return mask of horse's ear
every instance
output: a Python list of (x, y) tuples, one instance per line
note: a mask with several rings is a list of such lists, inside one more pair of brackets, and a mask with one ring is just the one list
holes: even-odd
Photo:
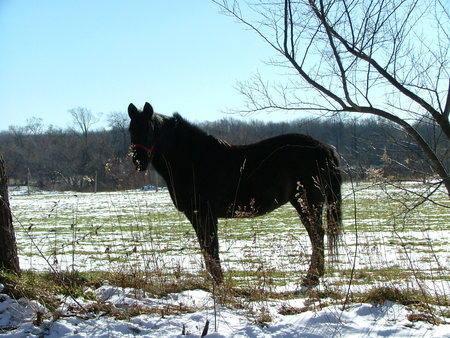
[(136, 118), (138, 114), (138, 110), (134, 104), (130, 103), (128, 107), (128, 114), (131, 119)]
[(143, 112), (148, 119), (149, 119), (153, 116), (154, 110), (153, 112), (153, 107), (147, 102), (146, 102), (143, 109)]

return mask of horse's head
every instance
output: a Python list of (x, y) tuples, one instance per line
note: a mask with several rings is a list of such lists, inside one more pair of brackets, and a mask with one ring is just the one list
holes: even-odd
[(130, 123), (129, 129), (131, 141), (131, 149), (130, 154), (137, 170), (142, 171), (146, 170), (154, 148), (155, 146), (155, 123), (153, 117), (154, 112), (152, 107), (149, 103), (145, 103), (143, 110), (139, 111), (131, 102), (128, 108), (128, 113), (131, 120)]

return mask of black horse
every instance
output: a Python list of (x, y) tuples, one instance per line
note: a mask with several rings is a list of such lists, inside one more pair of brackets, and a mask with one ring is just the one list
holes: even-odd
[(131, 156), (137, 170), (145, 171), (150, 161), (167, 183), (171, 198), (177, 209), (185, 214), (195, 229), (205, 261), (206, 267), (216, 283), (220, 283), (223, 279), (219, 256), (218, 233), (218, 218), (254, 217), (265, 214), (289, 202), (295, 207), (309, 235), (312, 245), (312, 255), (308, 272), (303, 281), (304, 286), (318, 285), (320, 277), (324, 275), (324, 238), (325, 230), (322, 225), (322, 208), (327, 203), (327, 225), (326, 230), (330, 252), (334, 254), (342, 226), (341, 217), (341, 177), (337, 156), (334, 148), (306, 135), (296, 134), (287, 134), (267, 139), (251, 145), (231, 145), (206, 133), (176, 114), (171, 117), (155, 114), (150, 103), (145, 103), (143, 110), (139, 111), (133, 104), (128, 105), (128, 113), (130, 118)]

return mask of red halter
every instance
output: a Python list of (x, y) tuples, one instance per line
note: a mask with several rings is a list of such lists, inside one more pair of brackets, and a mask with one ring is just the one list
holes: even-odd
[(148, 147), (142, 144), (132, 144), (130, 148), (134, 150), (139, 148), (145, 150), (147, 153), (148, 158), (150, 158), (155, 147), (155, 144), (154, 144), (150, 147)]

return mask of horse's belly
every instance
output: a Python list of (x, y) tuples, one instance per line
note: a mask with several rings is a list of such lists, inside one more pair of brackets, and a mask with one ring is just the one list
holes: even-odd
[(259, 200), (256, 198), (249, 198), (249, 199), (238, 201), (234, 203), (229, 203), (227, 207), (222, 209), (218, 216), (220, 218), (244, 218), (261, 216), (266, 214), (274, 210), (288, 202), (286, 199), (275, 198)]

